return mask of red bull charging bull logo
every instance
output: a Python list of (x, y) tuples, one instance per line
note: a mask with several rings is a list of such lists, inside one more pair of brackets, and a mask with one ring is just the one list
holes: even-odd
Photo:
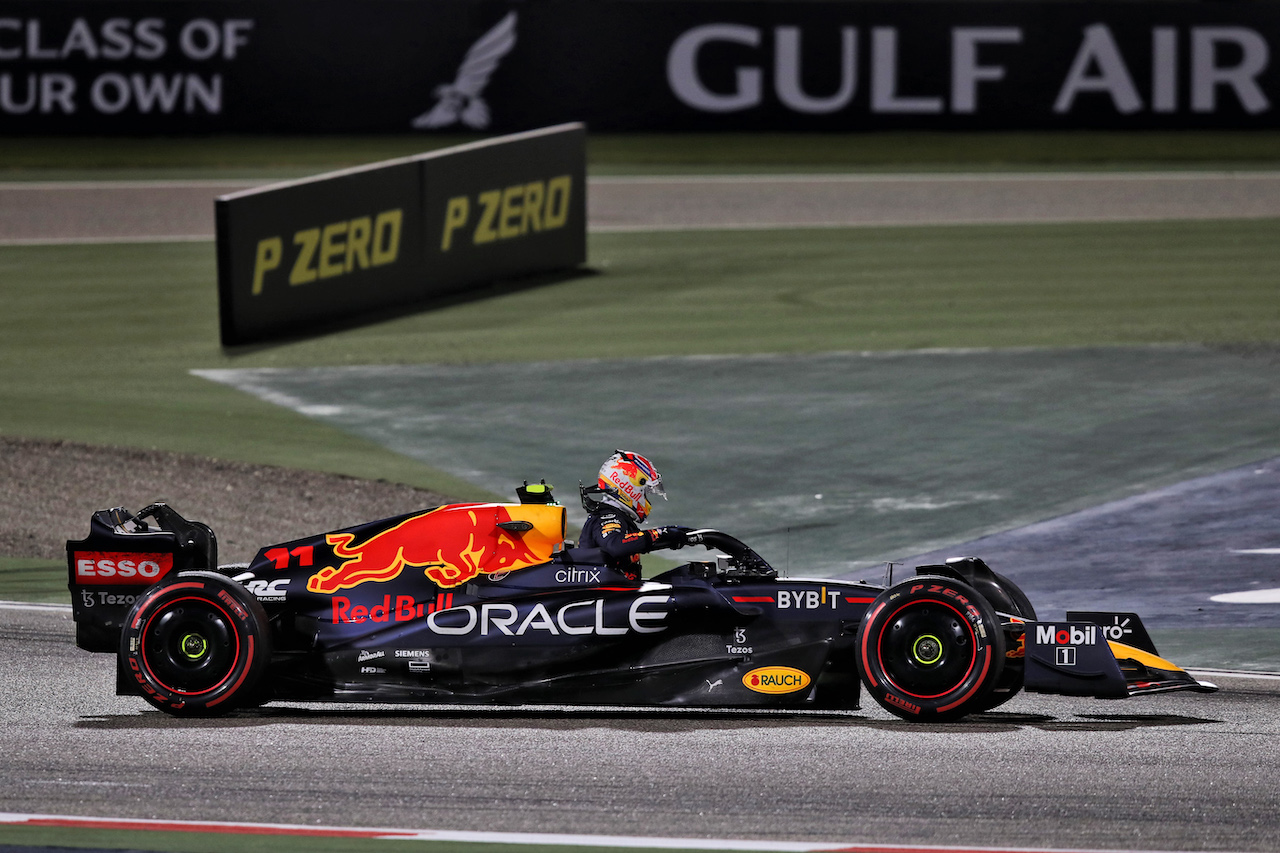
[[(548, 561), (557, 543), (564, 541), (564, 507), (548, 505), (461, 504), (437, 508), (412, 516), (356, 545), (356, 533), (344, 532), (327, 534), (326, 539), (340, 565), (323, 567), (308, 580), (307, 587), (310, 592), (330, 594), (368, 582), (384, 582), (397, 578), (406, 567), (422, 568), (426, 577), (441, 588), (456, 587), (480, 575), (508, 572)], [(513, 528), (527, 526), (526, 530), (504, 529), (503, 523)]]
[(607, 478), (608, 482), (600, 485), (611, 484), (629, 499), (633, 506), (646, 501), (646, 490), (641, 484), (653, 481), (656, 477), (656, 473), (645, 458), (631, 454), (614, 462)]

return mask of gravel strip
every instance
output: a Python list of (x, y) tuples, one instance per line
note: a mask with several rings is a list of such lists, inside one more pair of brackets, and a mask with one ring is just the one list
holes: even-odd
[(0, 556), (64, 560), (66, 540), (85, 538), (92, 511), (122, 505), (135, 512), (151, 502), (164, 500), (187, 518), (210, 524), (218, 538), (220, 562), (248, 562), (260, 547), (448, 502), (446, 496), (404, 485), (301, 470), (255, 465), (175, 453), (0, 436)]

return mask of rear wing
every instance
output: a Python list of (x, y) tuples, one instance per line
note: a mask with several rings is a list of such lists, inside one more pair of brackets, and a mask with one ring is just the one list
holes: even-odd
[(1064, 621), (1025, 622), (1025, 690), (1032, 692), (1114, 698), (1180, 690), (1215, 692), (1218, 688), (1213, 683), (1198, 681), (1180, 667), (1161, 657), (1137, 614), (1105, 612), (1068, 612)]
[(88, 651), (114, 653), (118, 651), (122, 626), (131, 606), (142, 591), (171, 574), (194, 569), (215, 570), (217, 563), (216, 536), (207, 525), (187, 520), (164, 503), (155, 503), (134, 515), (122, 507), (97, 511), (91, 516), (89, 536), (82, 540), (69, 540), (66, 545), (68, 562), (68, 587), (71, 594), (77, 646)]

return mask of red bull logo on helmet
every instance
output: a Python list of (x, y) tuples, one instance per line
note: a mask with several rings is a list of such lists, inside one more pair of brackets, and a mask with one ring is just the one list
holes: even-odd
[(608, 484), (627, 497), (633, 505), (638, 504), (645, 500), (645, 490), (636, 484), (639, 475), (626, 476), (628, 472), (619, 469), (626, 467), (636, 470), (634, 466), (618, 463), (620, 464), (608, 473)]
[[(356, 544), (356, 533), (342, 532), (327, 534), (326, 539), (340, 565), (321, 568), (307, 582), (309, 592), (330, 594), (368, 582), (384, 582), (398, 578), (406, 567), (422, 568), (425, 576), (438, 586), (451, 589), (480, 575), (512, 571), (548, 561), (557, 542), (563, 541), (563, 507), (544, 505), (463, 504), (442, 507), (414, 515)], [(515, 521), (529, 521), (530, 529), (524, 531), (504, 529), (501, 525)]]
[(660, 476), (645, 457), (626, 451), (618, 450), (604, 462), (598, 476), (598, 486), (624, 502), (634, 510), (641, 521), (645, 519), (651, 507), (649, 496), (650, 492), (665, 496)]

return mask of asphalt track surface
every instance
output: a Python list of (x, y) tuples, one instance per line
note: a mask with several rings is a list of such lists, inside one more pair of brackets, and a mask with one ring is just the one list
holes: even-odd
[[(589, 228), (595, 232), (700, 228), (760, 228), (1175, 219), (1280, 217), (1280, 172), (1153, 172), (1121, 173), (890, 175), (792, 175), (758, 176), (595, 178), (589, 180)], [(190, 180), (186, 181), (0, 182), (0, 244), (81, 241), (203, 240), (214, 238), (213, 201), (217, 196), (263, 184), (259, 181)]]
[(998, 711), (956, 724), (925, 726), (900, 722), (873, 705), (846, 718), (569, 714), (549, 712), (434, 712), (383, 706), (273, 706), (216, 720), (177, 721), (132, 698), (115, 698), (113, 659), (76, 650), (67, 611), (4, 610), (0, 630), (0, 715), (6, 721), (0, 734), (0, 804), (9, 812), (470, 830), (875, 843), (1114, 849), (1276, 850), (1280, 845), (1280, 795), (1273, 771), (1280, 762), (1280, 680), (1230, 679), (1221, 693), (1169, 695), (1117, 702), (1022, 695)]
[[(1280, 680), (1222, 678), (1223, 691), (1114, 702), (1022, 695), (996, 712), (944, 727), (900, 722), (873, 705), (845, 718), (438, 712), (380, 707), (275, 706), (210, 721), (178, 721), (151, 710), (140, 699), (115, 697), (112, 659), (76, 650), (67, 611), (0, 608), (0, 807), (10, 812), (459, 829), (926, 844), (1145, 850), (1279, 850)], [(623, 221), (611, 214), (610, 192), (649, 198), (661, 188), (654, 179), (593, 183), (592, 228), (674, 228), (691, 219), (706, 227), (1200, 217), (1280, 216), (1275, 174), (1029, 178), (1019, 193), (1015, 178), (866, 179), (823, 215), (768, 205), (797, 193), (832, 193), (830, 185), (810, 179), (741, 182), (705, 181), (706, 197), (677, 187)], [(213, 197), (246, 184), (131, 187), (0, 185), (0, 242), (210, 238)]]

